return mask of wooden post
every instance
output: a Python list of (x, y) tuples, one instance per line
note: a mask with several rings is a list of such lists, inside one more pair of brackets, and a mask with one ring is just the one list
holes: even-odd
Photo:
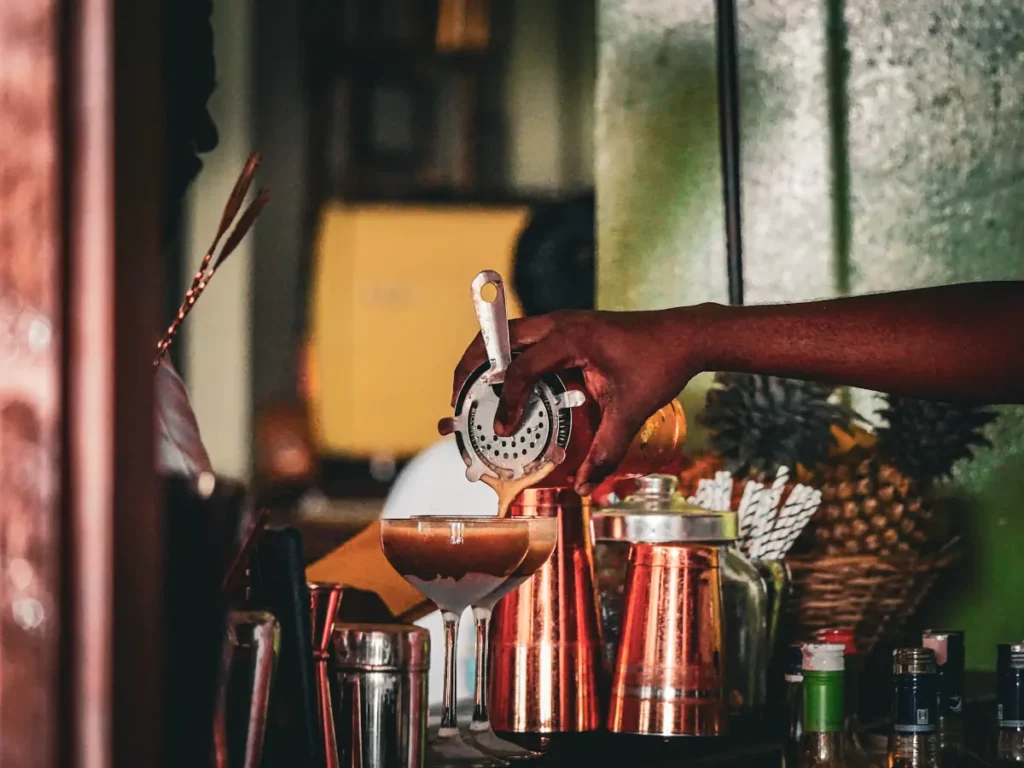
[(0, 0), (0, 204), (0, 606), (0, 764), (87, 767), (159, 765), (161, 750), (161, 531), (153, 457), (152, 349), (157, 337), (162, 149), (160, 3), (125, 0)]

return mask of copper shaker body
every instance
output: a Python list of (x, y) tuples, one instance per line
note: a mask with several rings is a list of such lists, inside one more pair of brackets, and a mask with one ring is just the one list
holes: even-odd
[[(672, 465), (678, 458), (687, 433), (687, 422), (681, 403), (674, 398), (646, 420), (628, 447), (614, 474), (619, 478), (636, 477), (654, 473)], [(600, 419), (600, 410), (595, 400), (586, 390), (581, 374), (577, 371), (567, 371), (559, 375), (568, 391), (578, 390), (584, 392), (587, 398), (585, 404), (573, 410), (571, 431), (564, 461), (539, 485), (546, 488), (571, 487), (576, 472), (590, 450)]]
[(559, 517), (558, 540), (551, 557), (528, 581), (497, 603), (491, 621), (490, 720), (496, 731), (542, 734), (595, 731), (601, 727), (599, 692), (601, 650), (592, 551), (589, 534), (589, 502), (566, 488), (526, 489), (511, 505), (509, 516)]
[(725, 662), (721, 582), (718, 547), (705, 545), (636, 543), (630, 547), (621, 635), (614, 672), (607, 726), (611, 732), (666, 736), (715, 736), (724, 734), (727, 714), (723, 688)]

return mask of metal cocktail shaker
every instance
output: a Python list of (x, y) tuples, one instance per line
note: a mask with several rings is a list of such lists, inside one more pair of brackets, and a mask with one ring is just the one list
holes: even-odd
[(280, 634), (279, 624), (273, 615), (264, 611), (229, 611), (223, 650), (214, 723), (214, 765), (218, 768), (226, 768), (230, 765), (239, 765), (245, 768), (260, 768), (264, 757), (264, 742), (271, 688)]
[(336, 624), (333, 630), (330, 669), (335, 735), (340, 766), (348, 768), (421, 768), (424, 762), (428, 702), (427, 685), (430, 654), (429, 632), (421, 628), (405, 625)]
[(312, 624), (313, 654), (316, 665), (317, 706), (325, 768), (338, 768), (339, 760), (334, 728), (333, 711), (328, 670), (333, 632), (344, 589), (342, 585), (333, 583), (309, 582), (310, 608)]
[(725, 732), (727, 709), (723, 691), (725, 657), (723, 631), (722, 587), (719, 548), (705, 545), (637, 543), (629, 552), (625, 606), (607, 725), (611, 732), (665, 736), (716, 736)]
[(490, 719), (495, 731), (540, 734), (594, 731), (600, 727), (599, 684), (601, 649), (589, 532), (589, 502), (568, 489), (555, 488), (543, 489), (526, 489), (511, 506), (509, 516), (559, 517), (558, 541), (550, 558), (527, 582), (501, 600), (493, 611), (491, 634)]

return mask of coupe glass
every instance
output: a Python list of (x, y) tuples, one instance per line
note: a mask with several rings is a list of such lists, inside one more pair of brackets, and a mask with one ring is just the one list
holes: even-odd
[(558, 521), (557, 517), (540, 517), (536, 518), (518, 518), (527, 524), (529, 532), (529, 547), (526, 556), (509, 578), (494, 591), (472, 602), (476, 633), (476, 671), (474, 708), (467, 741), (487, 753), (508, 761), (514, 761), (540, 758), (540, 754), (523, 748), (496, 735), (490, 723), (487, 708), (489, 661), (489, 633), (492, 611), (499, 600), (519, 587), (528, 579), (549, 559), (557, 541)]
[(428, 764), (436, 767), (497, 766), (506, 762), (465, 743), (459, 733), (456, 708), (456, 642), (460, 617), (466, 608), (499, 589), (517, 569), (527, 555), (530, 544), (530, 528), (526, 519), (506, 519), (494, 517), (451, 517), (432, 516), (381, 520), (382, 551), (396, 571), (425, 596), (436, 604), (443, 616), (445, 635), (445, 663), (442, 720), (438, 734), (428, 747)]

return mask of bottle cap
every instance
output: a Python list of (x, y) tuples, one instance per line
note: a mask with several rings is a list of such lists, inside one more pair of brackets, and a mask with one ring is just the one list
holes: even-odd
[(815, 636), (818, 641), (822, 643), (840, 644), (844, 646), (846, 655), (853, 655), (857, 654), (856, 638), (854, 628), (827, 628), (818, 631)]
[(795, 643), (788, 646), (786, 650), (784, 675), (787, 680), (799, 681), (802, 677), (803, 663), (803, 646), (799, 643)]
[(937, 668), (934, 651), (928, 648), (902, 648), (893, 651), (893, 671), (894, 675), (913, 674), (937, 674)]
[(963, 668), (965, 661), (965, 633), (960, 630), (925, 630), (922, 635), (922, 647), (933, 649), (936, 657), (936, 663), (941, 667), (948, 666), (953, 669)]
[(997, 645), (997, 674), (1001, 672), (1012, 670), (1024, 670), (1024, 643), (1018, 644), (1001, 644)]
[(802, 669), (806, 672), (835, 672), (844, 670), (844, 655), (845, 647), (839, 644), (829, 643), (812, 643), (803, 645), (802, 653)]

